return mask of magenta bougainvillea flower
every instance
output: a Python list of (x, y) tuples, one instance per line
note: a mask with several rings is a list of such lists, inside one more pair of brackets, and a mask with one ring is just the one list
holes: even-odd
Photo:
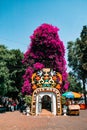
[(44, 66), (44, 65), (38, 62), (33, 65), (35, 70), (40, 70), (45, 67)]
[(45, 23), (38, 27), (34, 32), (32, 36), (30, 36), (31, 42), (27, 51), (25, 52), (23, 61), (22, 61), (26, 66), (26, 71), (24, 77), (23, 75), (24, 83), (22, 89), (22, 93), (29, 94), (31, 94), (32, 90), (31, 85), (31, 79), (32, 73), (45, 67), (46, 68), (51, 68), (56, 71), (61, 73), (63, 78), (62, 90), (60, 91), (64, 91), (69, 88), (68, 87), (67, 76), (68, 76), (66, 70), (66, 62), (64, 57), (65, 55), (65, 50), (63, 42), (60, 39), (58, 33), (59, 29), (56, 27)]

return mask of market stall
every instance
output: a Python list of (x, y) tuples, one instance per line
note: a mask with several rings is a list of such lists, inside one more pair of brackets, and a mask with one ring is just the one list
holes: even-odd
[(69, 105), (68, 108), (68, 114), (71, 115), (79, 115), (80, 113), (79, 109), (80, 111), (80, 106), (78, 105)]

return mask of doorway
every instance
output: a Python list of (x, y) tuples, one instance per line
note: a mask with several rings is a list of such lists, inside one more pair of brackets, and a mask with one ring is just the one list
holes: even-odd
[(47, 95), (46, 95), (42, 97), (42, 109), (47, 109), (45, 110), (51, 111), (51, 97), (50, 97)]

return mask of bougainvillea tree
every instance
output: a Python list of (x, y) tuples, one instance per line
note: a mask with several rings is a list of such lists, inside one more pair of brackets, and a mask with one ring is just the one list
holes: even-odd
[(43, 24), (36, 29), (31, 37), (31, 41), (30, 45), (28, 49), (24, 55), (23, 64), (27, 65), (26, 66), (26, 69), (24, 77), (23, 75), (24, 83), (22, 87), (22, 93), (25, 94), (31, 94), (32, 92), (31, 81), (31, 77), (34, 72), (43, 68), (51, 68), (56, 71), (61, 73), (63, 80), (61, 91), (65, 91), (68, 87), (67, 77), (66, 66), (66, 62), (64, 57), (65, 55), (65, 51), (63, 43), (60, 39), (58, 33), (59, 29), (58, 28), (48, 24)]

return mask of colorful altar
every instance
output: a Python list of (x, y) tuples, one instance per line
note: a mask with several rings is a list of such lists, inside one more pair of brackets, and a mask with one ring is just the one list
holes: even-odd
[(60, 90), (62, 82), (62, 77), (60, 73), (56, 72), (49, 68), (43, 68), (42, 70), (38, 71), (32, 75), (32, 85), (33, 93), (32, 97), (31, 112), (32, 115), (39, 115), (41, 113), (42, 109), (46, 109), (50, 111), (53, 115), (61, 115), (62, 113), (61, 103), (61, 99)]

